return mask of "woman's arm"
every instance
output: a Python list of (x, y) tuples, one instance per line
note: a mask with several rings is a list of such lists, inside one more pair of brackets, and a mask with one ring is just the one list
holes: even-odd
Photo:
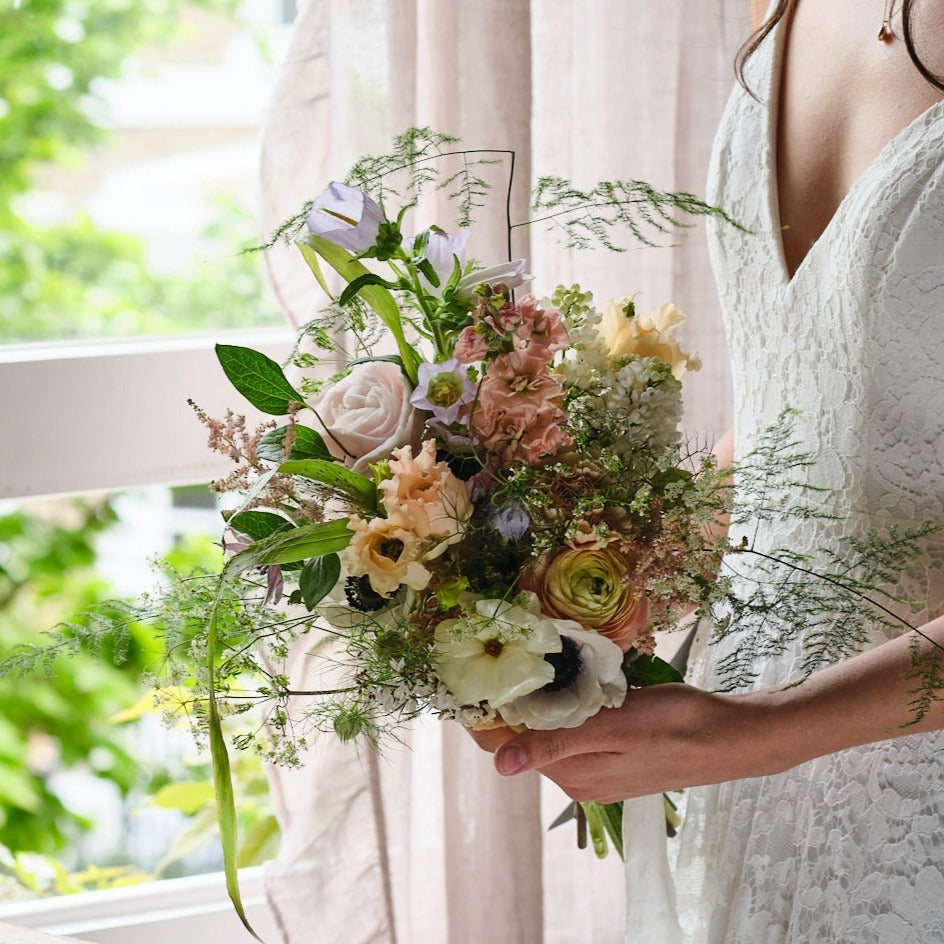
[[(496, 751), (495, 764), (500, 773), (510, 775), (534, 769), (554, 780), (574, 799), (607, 802), (684, 787), (776, 773), (823, 754), (874, 741), (944, 728), (944, 701), (937, 701), (922, 721), (913, 724), (910, 703), (917, 681), (909, 678), (915, 634), (910, 633), (814, 674), (797, 686), (779, 687), (738, 695), (714, 695), (680, 684), (654, 686), (630, 692), (621, 708), (603, 710), (579, 728), (569, 730), (479, 733), (475, 738), (482, 747)], [(944, 617), (921, 628), (937, 644), (944, 647)], [(931, 650), (931, 644), (922, 641), (921, 648)]]

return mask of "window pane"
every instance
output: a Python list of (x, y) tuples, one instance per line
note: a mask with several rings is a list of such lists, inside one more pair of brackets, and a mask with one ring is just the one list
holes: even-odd
[[(146, 697), (153, 689), (148, 675), (158, 674), (163, 652), (160, 626), (133, 622), (125, 639), (113, 634), (75, 651), (65, 650), (48, 665), (34, 659), (38, 668), (0, 679), (0, 841), (16, 859), (0, 859), (0, 901), (36, 892), (49, 893), (118, 886), (130, 877), (172, 877), (221, 868), (208, 756), (196, 752), (187, 725), (167, 729)], [(161, 580), (147, 557), (165, 554), (183, 574), (199, 566), (211, 570), (220, 566), (219, 516), (209, 491), (202, 486), (171, 490), (163, 488), (78, 500), (34, 501), (0, 506), (0, 649), (6, 658), (43, 638), (38, 632), (64, 620), (75, 622), (65, 636), (81, 637), (79, 615), (105, 599), (138, 598)], [(261, 761), (242, 753), (234, 759), (235, 783), (243, 796), (241, 829), (263, 839), (261, 857), (272, 853), (278, 834), (268, 806)]]
[(287, 15), (280, 0), (151, 0), (133, 3), (22, 0), (0, 15), (0, 295), (0, 343), (53, 339), (161, 335), (283, 323), (264, 283), (261, 254), (239, 255), (239, 249), (259, 241), (254, 225), (259, 124), (287, 36)]

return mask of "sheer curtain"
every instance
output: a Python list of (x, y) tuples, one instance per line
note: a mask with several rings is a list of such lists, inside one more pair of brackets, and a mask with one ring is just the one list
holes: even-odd
[[(748, 29), (745, 0), (488, 0), (312, 0), (299, 11), (291, 48), (269, 114), (262, 150), (263, 228), (269, 232), (363, 153), (385, 151), (394, 134), (413, 124), (459, 135), (468, 147), (513, 148), (517, 156), (513, 219), (527, 219), (528, 186), (535, 174), (556, 173), (587, 187), (602, 178), (642, 178), (662, 189), (703, 191), (711, 136), (732, 81), (732, 54)], [(268, 866), (268, 892), (288, 944), (573, 944), (617, 944), (622, 941), (622, 869), (616, 857), (598, 862), (590, 851), (576, 851), (571, 829), (545, 830), (568, 800), (533, 774), (505, 781), (457, 725), (423, 722), (380, 756), (324, 740), (312, 746), (304, 769), (271, 771), (270, 779), (285, 837), (278, 858)], [(688, 383), (689, 428), (700, 435), (718, 435), (730, 421), (726, 355), (700, 226), (675, 249), (633, 249), (621, 254), (567, 251), (536, 227), (515, 230), (515, 255), (525, 256), (541, 290), (578, 280), (600, 299), (636, 292), (641, 311), (671, 299), (690, 315), (686, 341), (701, 354), (706, 367)], [(311, 276), (289, 248), (278, 248), (269, 253), (270, 276), (289, 319), (299, 325), (321, 304)], [(503, 206), (479, 214), (470, 253), (486, 263), (505, 257)], [(303, 684), (309, 667), (306, 643), (293, 654), (292, 675)]]

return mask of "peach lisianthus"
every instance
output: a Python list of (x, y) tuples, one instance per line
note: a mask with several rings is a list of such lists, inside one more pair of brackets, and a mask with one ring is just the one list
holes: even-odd
[(436, 462), (436, 441), (427, 439), (416, 456), (409, 445), (394, 450), (388, 465), (393, 476), (379, 484), (383, 495), (382, 502), (390, 517), (399, 515), (410, 522), (410, 530), (421, 541), (435, 540), (438, 547), (431, 553), (427, 550), (424, 556), (428, 559), (462, 538), (473, 510), (465, 484), (454, 476), (445, 462)]
[(663, 304), (653, 312), (643, 315), (636, 315), (632, 298), (626, 297), (611, 300), (603, 306), (600, 331), (612, 356), (622, 356), (630, 354), (642, 357), (655, 357), (669, 365), (675, 378), (679, 380), (686, 371), (697, 371), (702, 367), (698, 356), (683, 352), (678, 341), (673, 335), (675, 328), (686, 322), (686, 316), (673, 304)]
[(412, 530), (410, 521), (399, 515), (372, 519), (368, 522), (356, 515), (351, 515), (347, 527), (355, 533), (349, 545), (341, 552), (342, 564), (351, 576), (367, 576), (374, 591), (384, 596), (394, 593), (403, 584), (415, 590), (426, 589), (432, 576), (419, 560), (424, 544)]
[(564, 548), (549, 559), (540, 561), (522, 577), (520, 586), (536, 593), (541, 603), (542, 611), (550, 616), (577, 621), (582, 627), (608, 637), (624, 651), (628, 650), (637, 638), (648, 630), (648, 605), (645, 597), (626, 578), (629, 565), (625, 557), (611, 547), (598, 548)]

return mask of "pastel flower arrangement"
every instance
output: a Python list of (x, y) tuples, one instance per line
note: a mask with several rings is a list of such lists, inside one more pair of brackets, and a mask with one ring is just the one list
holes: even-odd
[(705, 574), (720, 554), (703, 526), (719, 508), (718, 475), (709, 456), (692, 457), (680, 451), (681, 375), (701, 365), (673, 336), (685, 317), (671, 305), (641, 316), (629, 296), (597, 308), (579, 287), (560, 287), (549, 297), (518, 293), (526, 279), (523, 260), (484, 267), (466, 257), (470, 229), (451, 235), (434, 226), (410, 238), (366, 191), (335, 180), (313, 201), (299, 244), (320, 283), (325, 262), (348, 283), (334, 307), (355, 320), (380, 319), (379, 342), (395, 340), (396, 356), (362, 346), (326, 381), (312, 377), (323, 365), (310, 359), (288, 375), (250, 349), (220, 347), (220, 359), (235, 385), (259, 407), (259, 376), (269, 376), (289, 425), (267, 435), (280, 434), (281, 453), (257, 465), (244, 484), (271, 476), (229, 523), (233, 571), (267, 567), (270, 609), (285, 600), (333, 627), (347, 643), (351, 683), (321, 704), (317, 718), (343, 736), (375, 735), (424, 709), (470, 726), (575, 727), (600, 710), (622, 704), (632, 672), (653, 661), (653, 632), (707, 601)]
[[(290, 365), (283, 367), (250, 348), (216, 345), (220, 365), (239, 393), (274, 420), (254, 431), (233, 411), (220, 421), (196, 408), (213, 448), (235, 460), (236, 469), (213, 487), (236, 497), (239, 506), (227, 513), (222, 574), (171, 580), (160, 597), (97, 618), (121, 636), (124, 618), (164, 618), (169, 658), (157, 700), (189, 715), (211, 752), (228, 891), (245, 923), (237, 885), (234, 802), (223, 717), (268, 705), (260, 731), (239, 737), (237, 747), (255, 746), (270, 763), (298, 764), (311, 729), (373, 741), (422, 712), (474, 727), (572, 728), (623, 702), (633, 688), (682, 678), (653, 654), (655, 631), (675, 628), (685, 613), (712, 617), (713, 640), (740, 639), (722, 662), (725, 685), (751, 682), (753, 657), (810, 639), (803, 672), (854, 652), (876, 624), (898, 629), (907, 622), (873, 597), (894, 601), (888, 584), (907, 568), (934, 524), (849, 535), (848, 556), (800, 557), (790, 548), (754, 550), (753, 541), (773, 517), (830, 518), (822, 496), (802, 483), (812, 459), (793, 432), (789, 410), (733, 469), (719, 468), (709, 450), (681, 441), (682, 377), (702, 365), (674, 336), (686, 317), (672, 304), (641, 314), (632, 295), (598, 306), (580, 286), (559, 286), (546, 297), (522, 290), (529, 278), (522, 259), (483, 265), (468, 255), (474, 197), (487, 189), (471, 170), (505, 152), (452, 150), (456, 139), (414, 128), (398, 137), (393, 154), (358, 161), (346, 182), (334, 181), (274, 237), (292, 236), (329, 303), (302, 331)], [(688, 193), (660, 193), (642, 181), (605, 181), (586, 192), (559, 178), (541, 178), (532, 205), (575, 246), (615, 247), (610, 233), (621, 227), (643, 242), (681, 225), (675, 214), (709, 215), (738, 224)], [(454, 188), (460, 225), (451, 234), (436, 225), (405, 235), (406, 220), (427, 186)], [(294, 643), (313, 632), (310, 658), (325, 665), (325, 686), (297, 691), (285, 666)], [(595, 844), (606, 834), (620, 848), (617, 805), (584, 805)], [(938, 689), (934, 667), (913, 669), (930, 704)], [(389, 178), (404, 171), (409, 182), (395, 217), (386, 211), (397, 194)], [(457, 173), (440, 179), (429, 168), (449, 155), (461, 158)], [(745, 584), (730, 561), (753, 554), (754, 581)], [(715, 526), (723, 514), (737, 539)]]

